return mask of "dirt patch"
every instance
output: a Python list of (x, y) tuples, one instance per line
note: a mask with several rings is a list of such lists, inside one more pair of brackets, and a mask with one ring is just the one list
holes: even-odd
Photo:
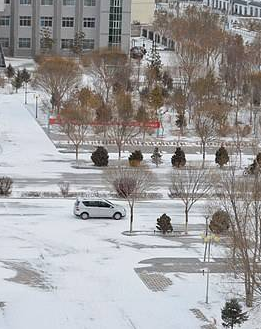
[(0, 261), (1, 262), (7, 270), (8, 269), (16, 271), (16, 275), (14, 277), (10, 278), (5, 278), (6, 281), (8, 281), (12, 282), (29, 286), (35, 288), (39, 288), (45, 290), (52, 290), (53, 288), (50, 284), (46, 275), (44, 272), (33, 268), (32, 265), (27, 262)]

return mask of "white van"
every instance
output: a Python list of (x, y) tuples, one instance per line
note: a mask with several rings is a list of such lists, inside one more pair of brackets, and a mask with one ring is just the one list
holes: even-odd
[(99, 199), (77, 198), (75, 203), (74, 206), (74, 214), (77, 216), (83, 218), (81, 219), (86, 220), (89, 218), (114, 218), (115, 220), (119, 220), (124, 217), (126, 216), (126, 212), (125, 208), (119, 205), (111, 203), (110, 201), (103, 199)]

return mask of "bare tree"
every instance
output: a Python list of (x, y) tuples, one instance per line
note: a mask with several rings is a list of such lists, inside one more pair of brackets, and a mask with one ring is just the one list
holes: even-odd
[(83, 56), (82, 60), (83, 64), (94, 79), (96, 89), (100, 94), (104, 94), (104, 101), (108, 103), (110, 94), (115, 86), (119, 84), (126, 89), (129, 82), (130, 72), (130, 62), (125, 54), (118, 50), (106, 49), (101, 49), (91, 53), (87, 55)]
[(111, 106), (112, 114), (112, 119), (108, 126), (108, 131), (107, 133), (109, 138), (115, 140), (118, 150), (118, 155), (120, 161), (122, 150), (127, 141), (128, 141), (136, 136), (140, 133), (140, 128), (135, 125), (135, 116), (133, 107), (132, 103), (132, 99), (130, 94), (122, 91), (115, 95), (114, 94), (114, 99)]
[(185, 207), (185, 232), (187, 235), (188, 231), (189, 213), (193, 205), (202, 198), (206, 196), (211, 190), (211, 180), (209, 171), (202, 169), (198, 169), (194, 167), (187, 167), (184, 169), (173, 169), (171, 180), (170, 193), (170, 198), (176, 198), (180, 199), (183, 203)]
[(89, 89), (85, 88), (75, 93), (67, 102), (66, 101), (63, 105), (60, 116), (60, 128), (61, 132), (65, 134), (73, 144), (75, 148), (76, 156), (76, 162), (78, 162), (79, 150), (80, 145), (85, 141), (86, 135), (92, 122), (94, 117), (94, 113), (98, 103), (99, 98), (97, 101), (96, 95), (92, 93)]
[(211, 110), (212, 103), (210, 102), (204, 102), (201, 106), (196, 109), (194, 117), (195, 130), (201, 141), (203, 158), (202, 164), (202, 168), (204, 168), (205, 164), (206, 146), (207, 143), (215, 138), (217, 131), (217, 125), (216, 123), (211, 116)]
[(233, 140), (235, 144), (236, 154), (239, 155), (239, 165), (240, 169), (242, 165), (242, 157), (243, 141), (246, 136), (250, 134), (251, 130), (251, 127), (247, 125), (236, 125), (233, 129)]
[(261, 183), (261, 178), (258, 170), (252, 179), (236, 176), (235, 167), (231, 167), (229, 172), (221, 174), (220, 183), (220, 188), (218, 192), (221, 205), (225, 211), (229, 214), (230, 226), (230, 246), (232, 253), (232, 261), (231, 265), (238, 276), (244, 280), (246, 306), (251, 307), (253, 304), (253, 300), (256, 295), (261, 296), (261, 273), (260, 260), (261, 226), (261, 195), (260, 191)]
[(62, 58), (57, 56), (58, 57), (49, 57), (44, 59), (40, 64), (37, 69), (35, 73), (35, 85), (39, 87), (48, 94), (52, 101), (53, 106), (57, 109), (57, 113), (59, 114), (63, 99), (70, 94), (75, 87), (79, 85), (81, 81), (81, 72), (78, 65), (73, 60), (69, 59)]
[(152, 186), (153, 180), (153, 176), (149, 169), (142, 167), (133, 168), (125, 167), (119, 167), (107, 172), (107, 180), (118, 195), (120, 197), (125, 199), (128, 203), (130, 211), (130, 232), (131, 234), (133, 229), (134, 213), (134, 209), (136, 201), (144, 196), (147, 192)]

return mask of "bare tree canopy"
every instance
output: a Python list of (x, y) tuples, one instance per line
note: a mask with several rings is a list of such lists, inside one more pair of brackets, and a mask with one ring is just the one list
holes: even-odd
[(78, 157), (79, 149), (80, 145), (85, 141), (86, 135), (93, 120), (95, 116), (95, 111), (98, 106), (100, 101), (99, 97), (87, 88), (82, 89), (74, 93), (68, 101), (64, 102), (61, 110), (60, 117), (60, 128), (61, 132), (65, 133), (66, 135), (75, 147), (76, 153), (76, 160), (78, 163)]
[(131, 124), (135, 119), (135, 114), (132, 102), (131, 94), (124, 92), (122, 89), (118, 94), (114, 96), (114, 98), (111, 103), (112, 118), (108, 130), (108, 134), (107, 132), (109, 138), (115, 140), (118, 150), (118, 156), (120, 160), (121, 158), (122, 150), (126, 142), (138, 135), (140, 131), (140, 127), (136, 127)]
[(83, 64), (91, 75), (93, 77), (96, 90), (101, 94), (105, 91), (104, 99), (106, 103), (109, 101), (109, 97), (113, 87), (117, 89), (117, 87), (126, 89), (127, 91), (130, 77), (130, 68), (129, 61), (127, 55), (119, 50), (115, 49), (108, 49), (100, 49), (84, 56), (83, 56), (82, 60)]
[(79, 66), (75, 61), (56, 56), (58, 57), (47, 57), (41, 62), (36, 71), (35, 76), (35, 85), (39, 87), (47, 94), (48, 94), (54, 107), (59, 114), (63, 99), (71, 93), (73, 89), (81, 83), (81, 72)]
[(144, 196), (153, 185), (154, 179), (152, 173), (147, 168), (141, 167), (132, 168), (130, 167), (119, 167), (107, 172), (106, 177), (107, 181), (109, 182), (116, 193), (127, 201), (130, 209), (130, 233), (133, 229), (134, 213), (134, 208), (136, 201)]
[(255, 296), (261, 296), (261, 269), (260, 265), (261, 251), (261, 177), (258, 170), (252, 179), (237, 176), (235, 170), (232, 166), (228, 173), (222, 173), (220, 177), (220, 189), (218, 189), (219, 203), (229, 216), (230, 228), (230, 242), (229, 246), (231, 249), (232, 261), (231, 265), (238, 276), (244, 279), (246, 305), (251, 308)]
[(185, 207), (185, 233), (188, 233), (189, 212), (194, 204), (202, 198), (206, 196), (211, 190), (211, 175), (208, 170), (200, 169), (193, 167), (187, 167), (184, 169), (173, 169), (171, 178), (170, 195), (171, 198), (176, 198), (180, 199), (183, 203)]

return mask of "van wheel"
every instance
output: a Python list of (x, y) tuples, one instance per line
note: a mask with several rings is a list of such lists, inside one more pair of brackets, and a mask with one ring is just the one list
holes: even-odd
[(116, 220), (120, 220), (122, 216), (119, 212), (117, 214), (116, 212), (113, 216), (114, 219)]
[(81, 214), (81, 219), (86, 220), (89, 218), (89, 214), (84, 212), (84, 213)]

